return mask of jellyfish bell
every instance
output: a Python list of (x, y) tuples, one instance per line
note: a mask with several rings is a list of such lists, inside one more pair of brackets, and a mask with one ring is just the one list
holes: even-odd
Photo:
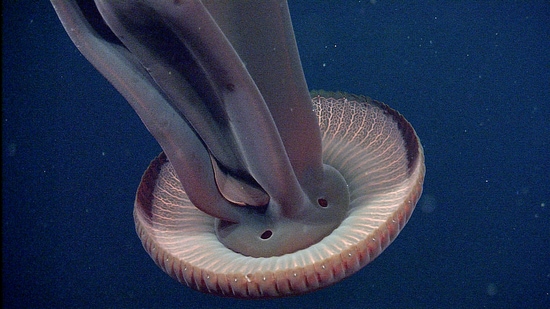
[[(134, 217), (138, 233), (146, 250), (163, 270), (179, 281), (200, 291), (227, 296), (252, 298), (288, 296), (313, 291), (333, 284), (351, 275), (376, 258), (397, 236), (409, 219), (421, 194), (425, 171), (423, 149), (413, 129), (403, 116), (384, 104), (367, 98), (339, 93), (312, 93), (312, 102), (322, 134), (323, 150), (323, 162), (339, 171), (348, 186), (349, 202), (344, 218), (333, 230), (321, 239), (306, 247), (280, 255), (257, 257), (242, 254), (225, 246), (218, 236), (217, 227), (220, 221), (198, 210), (189, 200), (170, 163), (163, 154), (153, 161), (143, 177), (135, 203)], [(269, 241), (258, 234), (258, 242)], [(299, 242), (299, 236), (286, 241)], [(173, 188), (178, 188), (177, 196)]]

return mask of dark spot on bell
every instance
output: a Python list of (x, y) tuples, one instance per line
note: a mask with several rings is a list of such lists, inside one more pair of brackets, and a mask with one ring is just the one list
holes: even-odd
[(273, 234), (271, 230), (268, 230), (264, 231), (260, 237), (265, 240), (270, 238), (272, 235)]

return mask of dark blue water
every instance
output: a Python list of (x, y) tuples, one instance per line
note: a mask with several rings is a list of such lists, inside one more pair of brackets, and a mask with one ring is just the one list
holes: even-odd
[(161, 271), (147, 255), (135, 233), (132, 215), (134, 194), (144, 169), (161, 150), (127, 103), (79, 53), (72, 44), (47, 1), (4, 0), (3, 6), (2, 85), (2, 158), (3, 162), (2, 253), (3, 306), (11, 308), (254, 308), (550, 308), (550, 4), (546, 1), (425, 1), (415, 4), (381, 0), (374, 4), (364, 1), (291, 2), (290, 7), (309, 88), (342, 91), (367, 95), (387, 103), (404, 114), (417, 130), (425, 149), (427, 170), (424, 194), (412, 218), (397, 240), (376, 260), (351, 278), (326, 289), (300, 297), (266, 301), (240, 301), (201, 294), (177, 283)]

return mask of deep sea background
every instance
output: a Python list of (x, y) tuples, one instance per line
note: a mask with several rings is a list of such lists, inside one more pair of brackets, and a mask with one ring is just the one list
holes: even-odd
[(195, 292), (165, 275), (146, 254), (135, 232), (132, 214), (135, 190), (147, 165), (161, 150), (125, 100), (77, 51), (62, 27), (48, 1), (3, 0), (2, 85), (2, 289), (4, 308), (550, 308), (550, 1), (377, 1), (290, 1), (290, 8), (305, 73), (310, 89), (338, 90), (369, 96), (386, 103), (401, 112), (414, 126), (425, 148), (427, 170), (424, 193), (413, 216), (398, 238), (380, 257), (353, 276), (329, 288), (294, 298), (253, 301), (227, 299)]

